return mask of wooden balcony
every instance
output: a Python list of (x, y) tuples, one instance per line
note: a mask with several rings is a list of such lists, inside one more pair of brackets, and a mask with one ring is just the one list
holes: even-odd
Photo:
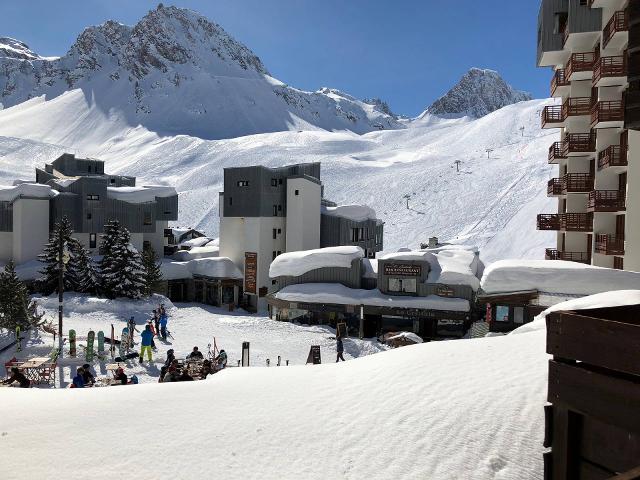
[(626, 79), (628, 72), (626, 57), (626, 55), (622, 55), (618, 56), (610, 56), (601, 58), (594, 63), (592, 82), (594, 86), (606, 86), (626, 83)]
[(542, 128), (556, 128), (562, 126), (566, 119), (571, 116), (590, 115), (592, 108), (592, 104), (591, 97), (570, 97), (561, 105), (545, 106), (541, 114)]
[(562, 105), (554, 105), (552, 106), (547, 106), (543, 108), (541, 116), (541, 124), (542, 128), (556, 128), (560, 126), (564, 122), (566, 118), (564, 114), (564, 110)]
[(623, 100), (616, 100), (614, 101), (600, 101), (595, 103), (591, 109), (591, 128), (604, 128), (623, 127), (624, 125), (625, 108)]
[(563, 251), (555, 249), (546, 249), (545, 254), (545, 258), (548, 260), (562, 260), (588, 264), (592, 261), (588, 252), (573, 252)]
[(593, 213), (560, 213), (558, 214), (539, 214), (537, 217), (537, 229), (551, 231), (592, 232), (593, 228)]
[(570, 81), (577, 80), (583, 80), (592, 78), (593, 67), (596, 60), (596, 53), (592, 51), (592, 52), (572, 53), (569, 59), (565, 66), (565, 71), (566, 79)]
[(555, 141), (549, 148), (548, 163), (553, 164), (557, 163), (559, 159), (563, 159), (567, 158), (563, 153), (563, 142), (559, 141)]
[(627, 156), (627, 147), (619, 145), (611, 145), (599, 153), (598, 158), (598, 170), (600, 170), (611, 167), (625, 167), (628, 165)]
[(606, 48), (613, 39), (621, 33), (628, 32), (629, 27), (628, 20), (628, 15), (626, 10), (621, 10), (614, 13), (603, 30), (602, 37), (603, 44), (602, 47)]
[(559, 69), (555, 71), (551, 81), (550, 89), (552, 97), (554, 97), (559, 88), (564, 87), (569, 87), (571, 83), (567, 78), (565, 74), (565, 69)]
[(565, 158), (569, 156), (584, 156), (584, 154), (595, 153), (596, 149), (596, 133), (580, 133), (578, 134), (566, 134), (562, 142), (562, 154)]
[(626, 195), (624, 191), (614, 190), (594, 190), (589, 193), (587, 208), (588, 211), (593, 212), (617, 212), (626, 210)]
[(598, 234), (595, 238), (595, 252), (606, 255), (624, 255), (624, 235), (616, 235)]
[(588, 193), (592, 191), (594, 187), (594, 176), (589, 173), (569, 173), (559, 178), (554, 178), (548, 181), (548, 187), (547, 192), (548, 196), (559, 196), (571, 193)]
[(548, 181), (547, 194), (549, 196), (559, 196), (563, 195), (563, 186), (564, 186), (562, 178), (553, 178)]

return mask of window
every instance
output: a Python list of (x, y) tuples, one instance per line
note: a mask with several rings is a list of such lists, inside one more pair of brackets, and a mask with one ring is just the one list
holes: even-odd
[(277, 210), (280, 211), (282, 211), (282, 205), (278, 205), (278, 206)]
[(276, 285), (277, 283), (277, 281), (276, 280), (272, 280), (272, 285)]
[(151, 212), (144, 211), (144, 225), (152, 225), (152, 216)]
[(249, 181), (245, 180), (240, 180), (237, 182), (237, 186), (240, 187), (248, 187), (249, 185)]
[(275, 240), (277, 237), (277, 229), (273, 229), (273, 239)]
[(273, 216), (277, 216), (278, 214), (278, 207), (277, 205), (273, 205)]
[(404, 278), (389, 278), (388, 283), (388, 290), (391, 292), (416, 293), (417, 282), (415, 278), (410, 279)]
[(510, 321), (509, 316), (509, 306), (497, 306), (496, 308), (496, 312), (495, 321), (502, 322), (508, 322)]
[(298, 196), (299, 195), (299, 191), (297, 188), (295, 191), (295, 195)]
[(96, 248), (97, 242), (97, 238), (95, 233), (90, 233), (89, 238), (89, 248)]
[(282, 232), (280, 228), (278, 228), (277, 231), (278, 234), (281, 234)]
[(277, 251), (277, 256), (281, 255), (283, 253), (281, 251)]
[(277, 255), (277, 252), (275, 251), (273, 251), (272, 254), (272, 260), (276, 260), (275, 259)]
[(352, 228), (351, 235), (351, 241), (354, 242), (363, 241), (365, 238), (365, 229), (363, 228)]
[(143, 241), (143, 251), (147, 251), (151, 249), (151, 242), (149, 241)]
[(524, 322), (524, 307), (514, 307), (514, 323), (519, 324), (523, 324)]
[(111, 178), (110, 181), (111, 184), (115, 184), (115, 178)]
[(88, 165), (88, 172), (91, 173), (92, 169), (91, 165)]
[(99, 199), (99, 195), (89, 194), (87, 196), (87, 200), (94, 201), (98, 201)]
[(232, 205), (232, 197), (229, 197), (229, 205)]
[(91, 220), (92, 218), (92, 213), (87, 213), (87, 220)]
[(281, 185), (282, 185), (283, 182), (282, 179), (278, 179), (278, 184)]
[(278, 180), (276, 178), (272, 178), (271, 181), (271, 186), (273, 187), (277, 187), (278, 185)]

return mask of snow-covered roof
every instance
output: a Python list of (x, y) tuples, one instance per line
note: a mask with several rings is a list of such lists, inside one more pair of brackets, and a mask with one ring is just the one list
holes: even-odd
[(349, 288), (341, 284), (312, 283), (310, 284), (299, 284), (286, 286), (275, 294), (275, 298), (292, 302), (317, 303), (323, 303), (345, 305), (365, 305), (382, 307), (399, 308), (425, 309), (446, 311), (467, 312), (470, 308), (469, 302), (465, 299), (455, 298), (448, 298), (432, 295), (424, 297), (408, 296), (391, 296), (382, 294), (379, 289), (367, 290)]
[(284, 253), (276, 257), (270, 265), (269, 276), (272, 278), (283, 276), (300, 276), (307, 272), (320, 268), (333, 267), (350, 268), (353, 260), (363, 258), (365, 253), (362, 248), (355, 246), (340, 246)]
[(504, 293), (529, 290), (570, 295), (590, 295), (610, 290), (640, 289), (640, 273), (592, 266), (575, 262), (556, 260), (503, 260), (492, 263), (485, 270), (481, 282), (482, 290), (488, 294), (495, 293)]
[(172, 261), (164, 258), (161, 265), (162, 274), (164, 279), (169, 280), (191, 278), (195, 275), (205, 276), (212, 278), (221, 278), (242, 279), (243, 275), (231, 260), (226, 257), (213, 257), (209, 258), (197, 258), (186, 262)]
[(419, 336), (416, 334), (412, 332), (400, 332), (396, 334), (391, 336), (386, 339), (387, 342), (393, 340), (404, 339), (409, 340), (415, 343), (423, 343), (423, 339)]
[(377, 279), (378, 273), (378, 259), (362, 258), (363, 271), (362, 276), (364, 278), (373, 278)]
[(355, 221), (357, 222), (371, 219), (372, 220), (376, 219), (376, 213), (372, 208), (364, 205), (357, 205), (354, 204), (350, 205), (341, 205), (333, 207), (327, 206), (321, 206), (321, 214), (340, 217)]
[(142, 186), (138, 187), (107, 187), (107, 193), (108, 197), (130, 203), (145, 203), (155, 201), (156, 197), (169, 197), (177, 195), (175, 188), (170, 186)]
[(54, 197), (59, 193), (47, 185), (31, 183), (20, 183), (22, 184), (11, 186), (0, 186), (0, 201), (5, 201), (12, 202), (19, 197), (41, 198), (46, 199)]
[(378, 258), (384, 260), (393, 260), (416, 261), (425, 261), (431, 263), (436, 261), (434, 254), (424, 251), (413, 251), (405, 249), (401, 249), (401, 251), (389, 253), (383, 255)]
[(205, 246), (201, 247), (194, 247), (189, 250), (180, 250), (173, 254), (172, 258), (177, 261), (187, 261), (199, 258), (219, 257), (219, 246), (209, 243)]
[(200, 247), (204, 246), (213, 240), (207, 237), (196, 237), (191, 239), (190, 239), (179, 243), (179, 246), (184, 247)]

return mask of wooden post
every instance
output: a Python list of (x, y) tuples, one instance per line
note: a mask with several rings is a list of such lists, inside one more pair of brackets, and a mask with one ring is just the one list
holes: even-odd
[(364, 334), (364, 305), (361, 305), (360, 308), (359, 330), (359, 338), (363, 340)]

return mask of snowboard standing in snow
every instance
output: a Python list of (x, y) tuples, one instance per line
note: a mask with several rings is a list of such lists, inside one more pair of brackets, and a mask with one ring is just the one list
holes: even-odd
[(121, 339), (119, 347), (119, 355), (120, 357), (124, 357), (127, 352), (128, 354), (129, 346), (129, 331), (128, 327), (124, 327), (122, 331)]
[(98, 334), (98, 356), (102, 359), (104, 356), (104, 341), (105, 336), (103, 331), (99, 331)]
[(114, 326), (115, 325), (111, 324), (111, 334), (110, 349), (111, 357), (113, 358), (115, 355), (115, 335)]
[(20, 330), (20, 326), (16, 326), (15, 334), (16, 342), (16, 350), (17, 352), (21, 352), (21, 345)]
[(69, 352), (70, 357), (76, 357), (77, 352), (76, 335), (76, 331), (72, 329), (70, 330), (69, 331), (69, 343), (70, 347)]
[(89, 362), (93, 361), (94, 353), (94, 347), (95, 333), (92, 329), (88, 334), (86, 353), (86, 361)]

